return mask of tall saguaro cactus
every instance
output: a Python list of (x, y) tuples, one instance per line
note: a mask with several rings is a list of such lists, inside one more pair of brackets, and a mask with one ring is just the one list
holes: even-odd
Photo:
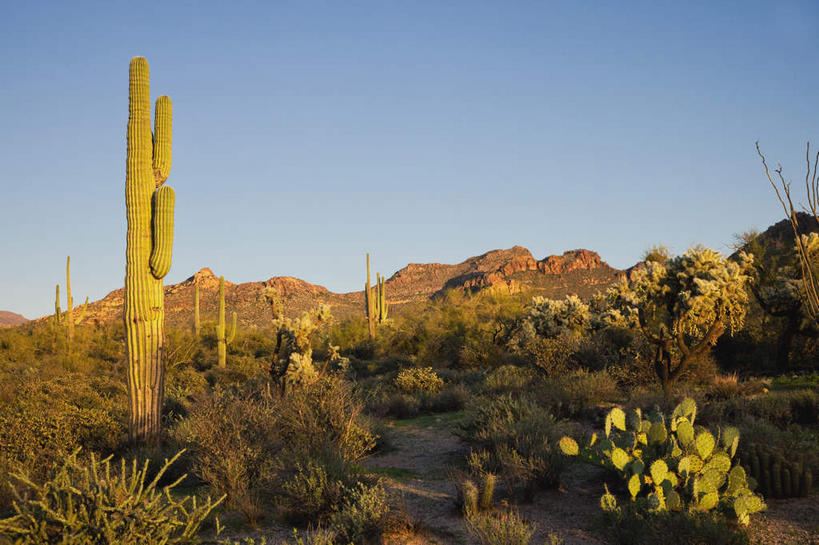
[(375, 328), (374, 324), (375, 320), (374, 312), (375, 314), (374, 303), (371, 288), (370, 263), (370, 257), (368, 252), (366, 255), (366, 279), (364, 295), (365, 295), (365, 306), (368, 323), (368, 327), (369, 337), (371, 340), (375, 338)]
[(226, 367), (226, 349), (228, 344), (231, 344), (235, 336), (237, 328), (237, 314), (233, 311), (232, 318), (232, 323), (230, 332), (226, 332), (225, 311), (225, 292), (224, 277), (220, 275), (219, 286), (219, 301), (218, 322), (216, 328), (218, 356), (218, 365), (221, 367)]
[(376, 321), (380, 324), (387, 320), (388, 308), (388, 304), (386, 300), (385, 283), (385, 277), (377, 273), (376, 291), (375, 300), (375, 315)]
[(151, 128), (151, 107), (148, 63), (144, 57), (133, 57), (129, 71), (129, 115), (127, 127), (126, 192), (126, 208), (127, 224), (124, 317), (129, 368), (128, 379), (130, 398), (129, 436), (133, 442), (158, 442), (164, 389), (164, 307), (163, 278), (170, 269), (173, 237), (173, 216), (175, 197), (173, 189), (164, 185), (171, 167), (171, 141), (172, 103), (167, 96), (160, 96), (156, 102), (153, 134)]

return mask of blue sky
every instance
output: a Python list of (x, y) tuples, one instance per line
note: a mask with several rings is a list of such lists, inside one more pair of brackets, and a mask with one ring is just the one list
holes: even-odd
[(819, 4), (815, 2), (390, 2), (29, 2), (4, 3), (0, 20), (0, 230), (0, 307), (34, 317), (52, 311), (54, 284), (64, 282), (64, 256), (71, 254), (74, 299), (101, 297), (123, 284), (125, 248), (124, 182), (128, 62), (139, 54), (150, 62), (153, 98), (166, 93), (174, 100), (173, 168), (168, 182), (177, 192), (174, 262), (166, 283), (181, 281), (205, 265), (236, 283), (290, 274), (339, 292), (361, 289), (365, 251), (372, 253), (374, 269), (389, 275), (409, 262), (454, 262), (496, 248), (524, 245), (538, 258), (580, 247), (596, 250), (614, 267), (630, 267), (651, 244), (663, 243), (680, 253), (694, 242), (725, 250), (736, 232), (769, 225), (783, 217), (754, 151), (754, 140), (798, 182), (804, 171), (804, 142), (818, 135)]

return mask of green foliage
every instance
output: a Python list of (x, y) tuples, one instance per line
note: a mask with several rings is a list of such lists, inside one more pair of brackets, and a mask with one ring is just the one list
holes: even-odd
[(749, 545), (750, 541), (748, 535), (742, 530), (735, 529), (728, 525), (724, 519), (712, 513), (660, 511), (651, 510), (644, 500), (632, 504), (628, 504), (615, 511), (605, 511), (601, 517), (605, 532), (615, 545), (655, 545), (659, 543), (670, 545)]
[(396, 385), (403, 393), (417, 393), (421, 392), (428, 393), (436, 393), (443, 387), (444, 383), (431, 367), (416, 367), (401, 370), (394, 381)]
[(336, 533), (336, 540), (340, 543), (353, 543), (362, 545), (374, 542), (381, 534), (387, 522), (390, 509), (384, 488), (379, 484), (371, 486), (360, 482), (356, 487), (348, 492), (345, 504), (341, 509), (333, 515), (330, 525), (332, 531)]
[(461, 436), (475, 446), (471, 458), (472, 471), (480, 474), (493, 473), (501, 476), (509, 488), (523, 493), (529, 498), (537, 487), (555, 487), (567, 462), (557, 449), (557, 441), (568, 430), (565, 424), (556, 420), (552, 415), (526, 396), (513, 396), (506, 394), (491, 398), (481, 397), (468, 406), (461, 428)]
[[(218, 391), (193, 405), (187, 418), (180, 422), (175, 432), (177, 439), (191, 450), (193, 473), (207, 483), (217, 493), (227, 495), (227, 504), (241, 512), (253, 523), (265, 512), (265, 502), (273, 497), (310, 489), (314, 482), (322, 482), (322, 472), (347, 484), (354, 483), (338, 476), (351, 471), (350, 465), (361, 460), (375, 445), (375, 438), (368, 421), (361, 416), (362, 405), (353, 394), (349, 385), (340, 378), (328, 377), (285, 396), (268, 396), (265, 391), (242, 394)], [(311, 492), (313, 505), (330, 505), (327, 501), (314, 498), (328, 495), (320, 490)], [(294, 511), (293, 518), (299, 518), (299, 514)]]
[(105, 456), (117, 450), (124, 441), (126, 433), (126, 395), (122, 384), (103, 378), (90, 379), (74, 373), (47, 380), (29, 377), (17, 388), (15, 397), (0, 406), (0, 478), (3, 484), (0, 505), (9, 506), (11, 501), (6, 485), (8, 472), (19, 470), (38, 481), (44, 479), (55, 461), (63, 458), (79, 448)]
[(28, 544), (55, 543), (84, 545), (90, 543), (121, 545), (152, 543), (183, 544), (200, 542), (197, 536), (200, 527), (212, 511), (222, 500), (213, 501), (209, 498), (203, 503), (198, 503), (195, 497), (185, 496), (179, 499), (171, 492), (179, 481), (160, 488), (158, 484), (163, 475), (180, 454), (167, 461), (153, 479), (149, 479), (147, 463), (139, 467), (135, 459), (129, 468), (123, 459), (119, 468), (111, 468), (110, 457), (98, 461), (92, 453), (86, 465), (74, 453), (65, 458), (47, 481), (38, 485), (25, 472), (12, 475), (21, 490), (15, 489), (15, 515), (0, 521), (0, 534), (21, 545)]
[(529, 545), (535, 530), (534, 524), (526, 522), (514, 511), (505, 511), (498, 514), (477, 515), (467, 518), (467, 529), (480, 545)]
[[(652, 511), (709, 511), (718, 507), (723, 510), (731, 510), (741, 525), (748, 525), (750, 515), (766, 508), (761, 498), (752, 492), (753, 485), (748, 482), (744, 469), (733, 461), (739, 442), (739, 430), (730, 427), (721, 429), (717, 437), (701, 426), (694, 426), (697, 410), (696, 402), (687, 397), (674, 410), (668, 420), (658, 411), (652, 411), (645, 420), (639, 408), (627, 413), (615, 406), (606, 416), (604, 438), (599, 438), (594, 434), (588, 444), (580, 448), (570, 436), (563, 437), (560, 442), (561, 449), (567, 456), (579, 456), (582, 460), (605, 467), (618, 473), (624, 481), (633, 501), (645, 497)], [(600, 501), (605, 510), (617, 510), (615, 498), (607, 492)]]

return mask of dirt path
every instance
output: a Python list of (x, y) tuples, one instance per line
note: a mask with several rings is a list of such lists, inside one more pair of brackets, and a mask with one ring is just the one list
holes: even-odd
[[(389, 490), (400, 498), (415, 528), (415, 535), (394, 537), (387, 543), (395, 545), (470, 545), (474, 543), (466, 530), (462, 516), (455, 506), (455, 487), (450, 475), (453, 469), (462, 469), (470, 448), (453, 433), (455, 419), (451, 414), (438, 417), (428, 417), (400, 422), (390, 427), (391, 451), (367, 460), (364, 466), (385, 477), (385, 484)], [(536, 533), (532, 540), (532, 544), (549, 543), (550, 533), (563, 539), (564, 545), (603, 544), (586, 527), (591, 515), (598, 511), (599, 483), (596, 474), (585, 471), (569, 471), (566, 481), (572, 493), (556, 490), (540, 493), (532, 503), (519, 506), (518, 510), (522, 518), (536, 525)]]

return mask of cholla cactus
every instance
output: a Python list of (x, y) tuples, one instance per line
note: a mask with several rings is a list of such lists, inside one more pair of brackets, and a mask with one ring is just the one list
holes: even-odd
[(274, 326), (277, 330), (276, 345), (270, 372), (274, 382), (278, 385), (280, 394), (285, 395), (288, 390), (299, 385), (313, 383), (320, 376), (313, 365), (312, 354), (312, 337), (322, 323), (326, 322), (330, 317), (329, 305), (320, 305), (311, 312), (304, 312), (300, 318), (294, 319), (282, 317), (274, 320)]
[(591, 313), (588, 305), (575, 295), (569, 295), (563, 300), (553, 300), (538, 296), (534, 297), (529, 305), (527, 314), (524, 320), (529, 322), (537, 335), (549, 338), (561, 336), (579, 336), (589, 327)]
[[(735, 428), (724, 428), (715, 436), (705, 428), (694, 425), (697, 410), (695, 401), (687, 397), (676, 407), (668, 420), (656, 409), (644, 419), (639, 408), (627, 413), (618, 407), (613, 409), (606, 415), (603, 439), (594, 434), (588, 444), (581, 448), (573, 438), (563, 437), (559, 444), (565, 454), (618, 472), (626, 483), (632, 501), (645, 496), (651, 509), (657, 511), (672, 510), (709, 511), (719, 507), (732, 511), (741, 525), (748, 525), (750, 515), (765, 509), (762, 499), (751, 491), (755, 483), (748, 480), (742, 466), (735, 463), (734, 457), (739, 443), (739, 431)], [(617, 509), (616, 498), (607, 491), (601, 498), (601, 507), (605, 510)]]
[(609, 324), (637, 328), (654, 347), (654, 368), (663, 387), (668, 394), (671, 385), (687, 368), (691, 363), (704, 355), (727, 330), (732, 333), (742, 327), (748, 301), (747, 286), (750, 279), (748, 272), (753, 256), (741, 252), (737, 261), (723, 258), (720, 253), (703, 247), (697, 247), (664, 263), (650, 262), (607, 291), (608, 306), (607, 319)]

